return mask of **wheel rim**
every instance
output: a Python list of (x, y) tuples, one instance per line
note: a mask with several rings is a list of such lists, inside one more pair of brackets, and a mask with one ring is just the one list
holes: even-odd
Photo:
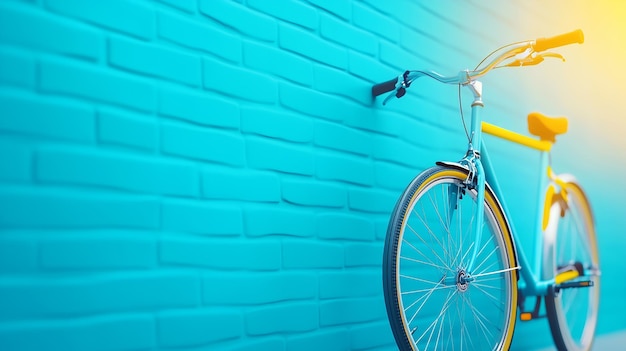
[(565, 347), (569, 350), (590, 350), (596, 327), (599, 300), (599, 264), (592, 219), (583, 197), (577, 188), (568, 189), (568, 194), (570, 198), (568, 202), (568, 209), (559, 220), (555, 246), (553, 273), (560, 267), (576, 262), (581, 262), (587, 272), (598, 272), (589, 278), (595, 283), (593, 287), (586, 288), (564, 289), (554, 298), (554, 308), (561, 338)]
[[(455, 210), (453, 197), (458, 199), (463, 190), (462, 182), (456, 177), (435, 180), (419, 190), (422, 194), (409, 203), (398, 241), (398, 254), (396, 264), (396, 290), (401, 293), (396, 296), (405, 332), (413, 348), (421, 350), (499, 349), (508, 344), (513, 323), (511, 316), (515, 307), (512, 279), (514, 273), (506, 270), (510, 265), (505, 243), (494, 213), (485, 205), (485, 222), (481, 243), (473, 243), (470, 238), (475, 206), (475, 193), (466, 191), (461, 200), (457, 201)], [(478, 254), (473, 272), (466, 271), (474, 245), (478, 245)], [(433, 244), (434, 248), (427, 248), (428, 244)]]

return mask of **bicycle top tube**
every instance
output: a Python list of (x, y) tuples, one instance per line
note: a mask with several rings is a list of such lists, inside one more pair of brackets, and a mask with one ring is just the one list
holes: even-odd
[[(502, 47), (489, 54), (474, 70), (464, 70), (453, 76), (444, 76), (434, 71), (420, 70), (408, 70), (399, 76), (395, 78), (385, 82), (377, 84), (372, 87), (372, 95), (377, 96), (390, 91), (394, 91), (383, 101), (383, 105), (393, 96), (400, 98), (406, 93), (406, 88), (408, 88), (414, 80), (424, 76), (432, 78), (442, 83), (466, 85), (479, 78), (485, 75), (493, 69), (501, 67), (519, 67), (539, 64), (547, 57), (563, 58), (561, 55), (550, 52), (543, 52), (549, 49), (575, 43), (584, 43), (584, 37), (583, 32), (579, 29), (567, 33), (548, 38), (539, 38), (535, 40), (525, 41), (510, 44)], [(494, 54), (501, 51), (502, 52), (482, 67), (480, 66)], [(514, 60), (503, 65), (499, 65), (505, 61), (512, 59)]]

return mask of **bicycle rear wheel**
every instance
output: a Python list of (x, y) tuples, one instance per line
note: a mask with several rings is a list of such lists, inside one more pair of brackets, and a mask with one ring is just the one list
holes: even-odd
[[(488, 188), (485, 193), (485, 218), (481, 241), (477, 243), (473, 225), (476, 206), (476, 191), (467, 189), (463, 183), (467, 176), (467, 171), (459, 168), (437, 166), (425, 171), (413, 180), (397, 203), (388, 227), (384, 252), (383, 273), (384, 293), (388, 316), (396, 342), (400, 350), (508, 350), (513, 334), (517, 310), (517, 271), (513, 268), (515, 264), (515, 251), (504, 214), (495, 197)], [(468, 266), (474, 247), (479, 247), (473, 271), (468, 271)]]
[(547, 232), (544, 259), (544, 278), (554, 277), (565, 268), (577, 266), (583, 271), (584, 275), (569, 282), (588, 279), (594, 283), (591, 287), (584, 287), (563, 289), (553, 297), (546, 297), (545, 306), (554, 342), (558, 349), (562, 351), (589, 351), (592, 345), (598, 316), (600, 289), (600, 267), (593, 218), (589, 203), (581, 187), (572, 179), (564, 175), (566, 196), (566, 206), (558, 201), (553, 204)]

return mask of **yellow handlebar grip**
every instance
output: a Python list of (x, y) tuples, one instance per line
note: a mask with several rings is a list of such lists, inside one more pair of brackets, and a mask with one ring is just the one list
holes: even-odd
[(539, 52), (553, 48), (575, 43), (584, 43), (584, 35), (581, 29), (577, 29), (577, 30), (548, 38), (539, 38), (535, 40), (534, 51)]

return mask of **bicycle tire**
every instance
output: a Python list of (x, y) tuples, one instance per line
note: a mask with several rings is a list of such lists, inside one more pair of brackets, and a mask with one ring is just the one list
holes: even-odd
[(593, 285), (589, 287), (564, 289), (553, 296), (547, 296), (545, 300), (546, 311), (553, 339), (556, 347), (561, 351), (591, 351), (598, 316), (600, 289), (600, 266), (592, 211), (588, 200), (583, 190), (571, 176), (562, 176), (561, 179), (565, 180), (566, 200), (567, 206), (561, 205), (558, 201), (553, 203), (546, 233), (546, 242), (544, 256), (544, 278), (553, 278), (559, 268), (578, 262), (589, 275), (581, 279), (593, 280)]
[[(513, 336), (517, 312), (517, 282), (516, 255), (508, 224), (498, 201), (487, 185), (485, 193), (485, 222), (481, 243), (472, 243), (472, 219), (463, 215), (473, 215), (476, 204), (476, 190), (464, 189), (463, 183), (469, 173), (464, 168), (442, 165), (425, 170), (411, 182), (397, 202), (389, 223), (383, 256), (383, 288), (388, 317), (399, 350), (457, 350), (462, 349), (487, 350), (508, 350)], [(463, 285), (459, 279), (474, 244), (480, 245), (475, 274), (490, 273)], [(431, 203), (436, 207), (440, 202), (444, 204), (443, 212), (426, 210), (425, 204)], [(420, 249), (429, 244), (426, 239), (432, 244), (425, 255)], [(429, 311), (436, 305), (441, 306), (441, 311)], [(427, 239), (417, 233), (423, 229)], [(419, 273), (414, 276), (410, 273), (415, 270)], [(432, 340), (436, 332), (436, 340)]]

